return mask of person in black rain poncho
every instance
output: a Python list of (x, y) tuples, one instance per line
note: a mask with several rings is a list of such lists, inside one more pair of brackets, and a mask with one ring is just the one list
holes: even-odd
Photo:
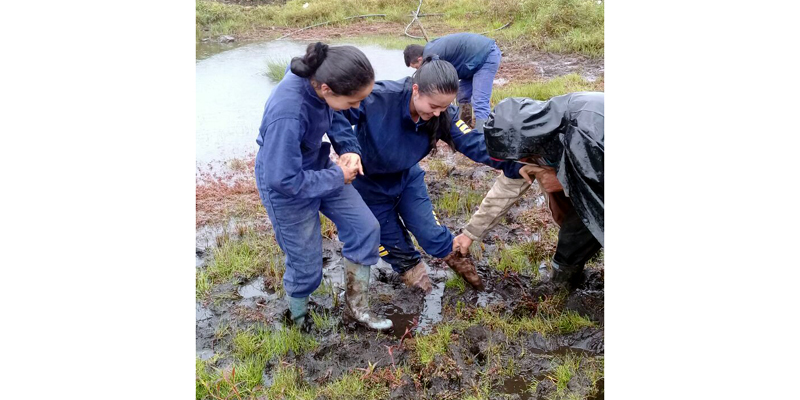
[(577, 92), (555, 97), (547, 101), (539, 101), (527, 98), (508, 98), (498, 103), (485, 125), (485, 139), (489, 155), (495, 160), (512, 160), (526, 164), (519, 172), (525, 179), (512, 179), (501, 175), (465, 228), (453, 241), (465, 253), (474, 240), (481, 240), (488, 231), (493, 228), (530, 186), (534, 177), (546, 195), (548, 206), (555, 221), (560, 227), (557, 248), (550, 267), (543, 263), (539, 270), (541, 281), (567, 285), (572, 288), (579, 284), (584, 266), (604, 245), (604, 94), (599, 92)]

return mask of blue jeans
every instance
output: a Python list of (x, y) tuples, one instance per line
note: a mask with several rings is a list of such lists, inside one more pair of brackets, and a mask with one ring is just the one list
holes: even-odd
[(322, 238), (320, 230), (320, 212), (331, 220), (337, 227), (339, 239), (344, 243), (342, 255), (354, 263), (366, 265), (374, 265), (379, 261), (378, 250), (380, 243), (380, 225), (352, 185), (345, 185), (342, 190), (335, 195), (326, 198), (312, 199), (300, 199), (287, 197), (271, 190), (260, 193), (262, 202), (266, 208), (275, 232), (277, 242), (285, 254), (284, 290), (292, 297), (306, 297), (319, 287), (322, 277)]
[(421, 257), (409, 235), (413, 234), (420, 246), (432, 257), (443, 258), (452, 253), (453, 235), (446, 227), (440, 224), (434, 212), (424, 179), (424, 171), (416, 165), (407, 171), (387, 177), (377, 177), (359, 176), (353, 184), (377, 219), (380, 225), (380, 254), (383, 260), (391, 265), (394, 271), (401, 274), (420, 262)]
[(475, 119), (487, 119), (491, 110), (490, 103), (493, 81), (498, 70), (502, 58), (500, 50), (495, 43), (486, 60), (479, 70), (477, 70), (471, 79), (463, 79), (459, 81), (458, 103), (472, 103), (473, 108), (475, 115)]

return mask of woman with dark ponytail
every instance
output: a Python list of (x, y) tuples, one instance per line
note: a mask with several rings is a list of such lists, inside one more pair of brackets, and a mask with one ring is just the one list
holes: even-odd
[[(458, 119), (457, 108), (451, 104), (455, 98), (459, 87), (458, 75), (453, 65), (435, 56), (428, 56), (412, 76), (396, 81), (376, 81), (373, 91), (361, 104), (359, 108), (337, 112), (329, 136), (337, 153), (352, 152), (360, 154), (364, 173), (352, 182), (381, 225), (381, 257), (393, 267), (407, 285), (418, 287), (429, 293), (432, 288), (425, 266), (408, 233), (413, 234), (420, 246), (431, 256), (444, 259), (447, 264), (478, 289), (484, 287), (474, 265), (454, 247), (453, 234), (439, 222), (433, 210), (424, 179), (424, 172), (417, 163), (436, 149), (436, 143), (441, 140), (473, 160), (503, 170), (506, 176), (519, 180), (520, 163), (494, 161), (488, 157), (483, 135), (471, 129), (462, 121)], [(356, 124), (357, 134), (350, 126)]]
[(377, 263), (380, 233), (378, 223), (351, 183), (362, 170), (359, 152), (342, 152), (336, 165), (329, 159), (330, 144), (322, 141), (323, 135), (330, 130), (334, 112), (359, 107), (361, 101), (368, 96), (374, 86), (374, 72), (369, 61), (361, 51), (351, 46), (330, 47), (319, 42), (308, 45), (305, 57), (294, 57), (282, 81), (275, 87), (266, 103), (257, 141), (260, 147), (256, 158), (255, 173), (258, 190), (275, 232), (277, 241), (286, 256), (285, 271), (283, 282), (291, 319), (299, 325), (306, 319), (308, 296), (320, 285), (322, 277), (322, 242), (319, 212), (335, 222), (340, 239), (344, 244), (342, 251), (346, 267), (345, 314), (372, 329), (383, 330), (392, 328), (392, 321), (377, 316), (370, 311), (368, 297), (370, 266)]

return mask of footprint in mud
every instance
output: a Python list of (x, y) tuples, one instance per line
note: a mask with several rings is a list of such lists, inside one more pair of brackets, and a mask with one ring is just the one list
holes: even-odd
[(442, 299), (444, 294), (445, 284), (451, 273), (450, 270), (435, 268), (431, 268), (429, 274), (432, 284), (432, 290), (424, 299), (424, 306), (419, 318), (419, 322), (416, 331), (422, 334), (429, 333), (433, 326), (442, 320)]

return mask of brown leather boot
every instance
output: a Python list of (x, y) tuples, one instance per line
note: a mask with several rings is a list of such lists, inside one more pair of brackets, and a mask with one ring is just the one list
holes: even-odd
[(432, 284), (427, 273), (427, 266), (424, 261), (420, 261), (417, 265), (403, 273), (401, 276), (402, 281), (408, 286), (413, 287), (418, 287), (424, 291), (426, 295), (432, 291)]
[(477, 272), (476, 268), (472, 262), (469, 255), (465, 256), (461, 254), (457, 249), (443, 259), (448, 266), (460, 275), (476, 289), (479, 290), (483, 290), (484, 286)]
[(459, 109), (460, 107), (460, 113), (459, 118), (466, 123), (469, 127), (473, 128), (474, 126), (473, 115), (473, 111), (472, 107), (470, 103), (461, 103)]

